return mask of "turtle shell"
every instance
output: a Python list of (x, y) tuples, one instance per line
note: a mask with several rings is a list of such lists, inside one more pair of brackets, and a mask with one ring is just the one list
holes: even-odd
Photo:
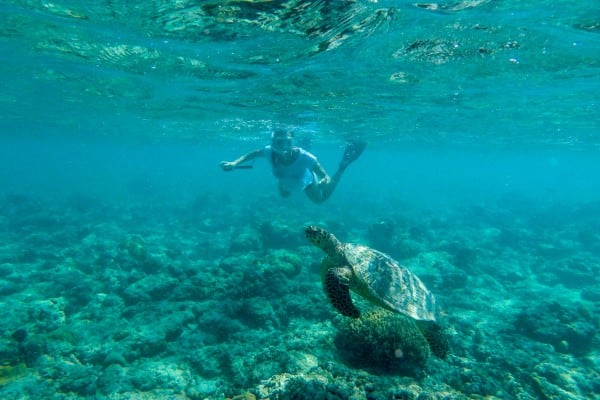
[(352, 290), (374, 304), (382, 307), (408, 316), (417, 320), (435, 321), (435, 298), (418, 277), (391, 257), (386, 254), (365, 246), (347, 243), (343, 245), (343, 252), (347, 262), (353, 270), (354, 274), (350, 286)]

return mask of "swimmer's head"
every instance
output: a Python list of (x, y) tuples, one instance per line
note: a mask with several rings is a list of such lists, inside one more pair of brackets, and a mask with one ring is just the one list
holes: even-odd
[(277, 129), (271, 134), (271, 138), (272, 140), (281, 139), (289, 139), (289, 140), (293, 139), (293, 131), (288, 129)]
[(276, 152), (281, 153), (287, 152), (291, 150), (293, 146), (293, 132), (288, 130), (278, 129), (272, 133), (271, 138), (272, 142), (271, 145), (272, 149)]

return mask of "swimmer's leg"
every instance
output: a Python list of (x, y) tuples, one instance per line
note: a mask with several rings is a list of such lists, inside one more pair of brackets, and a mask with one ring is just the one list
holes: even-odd
[(291, 194), (291, 192), (283, 187), (281, 183), (280, 182), (278, 186), (279, 191), (279, 195), (280, 193), (281, 197), (286, 198), (290, 196)]
[(359, 158), (366, 146), (366, 142), (360, 141), (349, 141), (345, 148), (343, 156), (337, 171), (329, 181), (319, 183), (315, 182), (305, 190), (308, 197), (315, 203), (321, 203), (328, 199), (334, 191), (347, 167)]

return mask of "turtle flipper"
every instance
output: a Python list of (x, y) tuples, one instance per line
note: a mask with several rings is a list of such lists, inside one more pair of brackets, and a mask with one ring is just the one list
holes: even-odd
[(438, 324), (432, 321), (416, 321), (419, 328), (429, 344), (430, 349), (433, 354), (437, 357), (441, 359), (445, 359), (450, 349), (448, 340), (444, 332), (442, 327)]
[(327, 271), (324, 284), (324, 289), (332, 304), (341, 314), (348, 317), (357, 318), (360, 316), (360, 312), (354, 305), (350, 296), (349, 284), (352, 272), (348, 267), (344, 268), (331, 268)]

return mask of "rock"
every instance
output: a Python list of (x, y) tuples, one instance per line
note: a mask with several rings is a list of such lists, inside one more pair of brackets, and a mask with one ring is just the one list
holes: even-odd
[(392, 248), (388, 251), (391, 256), (399, 260), (411, 258), (416, 256), (420, 253), (426, 250), (424, 245), (420, 242), (416, 240), (409, 238), (399, 238), (393, 242)]
[(284, 250), (280, 249), (269, 252), (264, 259), (266, 264), (264, 267), (268, 269), (273, 273), (280, 272), (288, 278), (292, 278), (298, 275), (302, 270), (303, 261), (297, 254)]
[(135, 336), (135, 340), (131, 345), (132, 357), (141, 357), (148, 358), (157, 357), (165, 352), (168, 344), (164, 339), (164, 335), (163, 333), (149, 326)]
[(35, 334), (37, 335), (29, 335), (27, 339), (22, 343), (21, 351), (26, 362), (30, 365), (34, 363), (39, 357), (47, 353), (47, 345), (48, 347), (47, 339), (42, 335)]
[(259, 398), (284, 399), (307, 400), (324, 400), (326, 392), (327, 379), (318, 373), (305, 375), (303, 374), (296, 375), (284, 373), (279, 375), (275, 375), (265, 380), (257, 386), (256, 390)]
[(572, 303), (543, 302), (529, 307), (519, 313), (514, 323), (517, 331), (535, 340), (553, 345), (556, 351), (566, 353), (571, 353), (578, 356), (587, 354), (592, 348), (593, 339), (597, 330), (593, 323), (592, 315), (580, 304)]
[(228, 398), (225, 400), (256, 400), (256, 396), (249, 392), (246, 392), (241, 394), (233, 396), (232, 398)]
[(318, 361), (317, 357), (311, 354), (301, 352), (293, 350), (288, 353), (288, 361), (286, 367), (287, 370), (293, 370), (305, 373), (308, 373), (318, 368)]
[(133, 387), (131, 383), (130, 373), (128, 369), (120, 365), (113, 363), (105, 368), (99, 377), (97, 383), (97, 387), (102, 394), (107, 395), (114, 393), (133, 391)]
[[(203, 378), (196, 378), (188, 387), (185, 393), (189, 399), (214, 399), (210, 396), (217, 396), (222, 390), (222, 385), (220, 381), (216, 380), (211, 380)], [(214, 398), (221, 399), (224, 397), (223, 396), (222, 394)]]
[(11, 338), (12, 338), (19, 343), (21, 343), (27, 338), (28, 334), (26, 330), (21, 328), (13, 332), (12, 336), (11, 334)]
[(265, 247), (273, 249), (283, 248), (288, 249), (304, 244), (304, 238), (300, 230), (296, 227), (290, 227), (289, 225), (276, 221), (268, 221), (262, 223), (259, 227), (259, 232), (261, 240)]
[(407, 267), (418, 275), (428, 287), (437, 291), (442, 292), (463, 288), (469, 283), (469, 276), (465, 271), (452, 264), (450, 260), (453, 258), (448, 253), (442, 252), (425, 252), (420, 254), (414, 259), (407, 263)]
[(219, 264), (219, 270), (227, 273), (231, 273), (242, 270), (245, 271), (247, 270), (246, 266), (253, 266), (259, 263), (259, 257), (258, 257), (252, 253), (247, 253), (233, 256), (229, 256), (222, 259)]
[(1, 388), (17, 380), (22, 378), (26, 373), (27, 367), (25, 363), (18, 363), (14, 365), (0, 365), (0, 388)]
[(122, 352), (115, 350), (113, 350), (107, 354), (103, 361), (104, 366), (109, 366), (115, 364), (121, 365), (122, 366), (126, 366), (127, 362), (125, 358), (122, 353)]
[(178, 280), (166, 274), (161, 273), (157, 274), (149, 275), (133, 283), (127, 287), (123, 293), (123, 297), (127, 302), (129, 304), (135, 304), (141, 302), (155, 300), (166, 300), (169, 296), (173, 288), (178, 284)]
[(581, 298), (585, 300), (593, 302), (600, 303), (600, 287), (588, 287), (581, 290)]
[(549, 399), (563, 399), (567, 400), (572, 399), (580, 399), (585, 398), (579, 389), (577, 383), (572, 377), (571, 371), (566, 367), (547, 362), (544, 362), (537, 365), (531, 375), (531, 380), (535, 383), (534, 387), (540, 398)]
[(241, 254), (258, 251), (262, 250), (263, 244), (260, 238), (259, 233), (253, 230), (248, 229), (240, 232), (235, 232), (232, 236), (229, 248), (229, 254)]
[(124, 302), (122, 298), (114, 294), (96, 293), (91, 298), (90, 302), (83, 307), (79, 312), (74, 315), (74, 318), (83, 319), (100, 320), (104, 318), (108, 315), (121, 315), (125, 308)]
[(5, 297), (7, 297), (16, 293), (18, 293), (22, 291), (26, 285), (22, 283), (11, 282), (7, 280), (2, 279), (1, 281), (0, 279), (0, 296)]
[(93, 395), (96, 391), (97, 385), (97, 377), (94, 370), (91, 366), (82, 365), (76, 358), (71, 356), (66, 358), (54, 357), (43, 357), (38, 364), (41, 375), (54, 381), (58, 386), (60, 391), (66, 393), (74, 393), (81, 397)]
[(231, 357), (225, 345), (214, 345), (210, 346), (200, 346), (199, 348), (191, 350), (186, 356), (186, 360), (193, 369), (193, 373), (200, 375), (204, 379), (218, 378), (220, 376), (231, 370), (232, 364)]
[(163, 360), (161, 361), (147, 361), (138, 366), (132, 373), (131, 380), (134, 387), (142, 391), (149, 391), (154, 389), (171, 390), (176, 393), (183, 393), (191, 380), (191, 376), (188, 370), (181, 365), (166, 362)]
[(43, 331), (50, 331), (64, 325), (66, 321), (66, 317), (64, 309), (67, 302), (63, 297), (32, 302), (28, 310), (29, 317), (36, 322), (36, 325)]
[(231, 318), (237, 319), (246, 325), (254, 329), (269, 326), (271, 327), (279, 325), (278, 317), (271, 302), (265, 298), (261, 297), (250, 297), (252, 298), (241, 299), (237, 301), (232, 300), (230, 304), (228, 304), (227, 311)]
[(560, 284), (568, 288), (579, 289), (597, 284), (598, 275), (600, 272), (600, 265), (597, 260), (589, 258), (579, 257), (573, 257), (564, 259), (549, 266), (547, 272), (541, 275), (545, 283), (552, 285)]

